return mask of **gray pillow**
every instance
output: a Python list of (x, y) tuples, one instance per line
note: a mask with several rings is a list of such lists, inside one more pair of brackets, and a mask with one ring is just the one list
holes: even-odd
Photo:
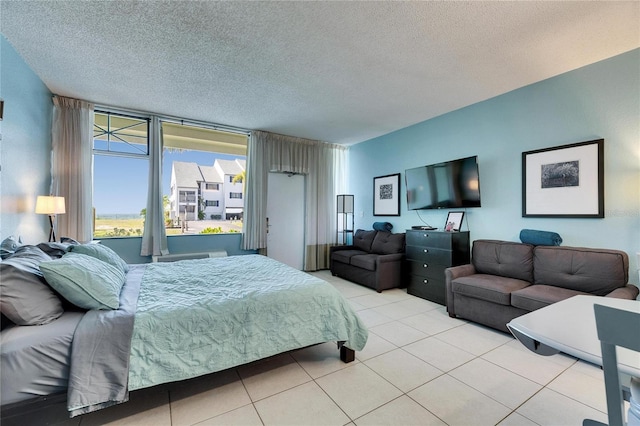
[(47, 254), (52, 258), (50, 259), (56, 259), (62, 257), (69, 250), (70, 244), (54, 242), (44, 242), (37, 245), (37, 247)]
[(114, 266), (97, 258), (74, 252), (69, 252), (59, 259), (41, 263), (40, 268), (49, 284), (65, 298), (76, 306), (86, 309), (118, 309), (120, 292), (125, 281), (125, 273)]
[(60, 300), (46, 283), (39, 268), (41, 262), (50, 260), (49, 256), (41, 250), (33, 246), (20, 246), (14, 254), (0, 263), (0, 312), (17, 325), (41, 325), (49, 323), (61, 316), (64, 311)]
[(128, 272), (129, 267), (117, 253), (108, 247), (98, 243), (93, 243), (89, 244), (70, 245), (69, 251), (94, 257), (110, 264), (121, 270), (124, 273)]
[(4, 240), (0, 244), (0, 258), (5, 259), (14, 254), (18, 248), (22, 245), (22, 243), (19, 236), (17, 239), (13, 236), (10, 236)]

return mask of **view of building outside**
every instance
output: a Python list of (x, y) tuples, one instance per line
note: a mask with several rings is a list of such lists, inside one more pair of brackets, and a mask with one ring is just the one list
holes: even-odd
[(245, 166), (246, 162), (244, 158), (224, 159), (217, 156), (212, 164), (202, 164), (194, 162), (185, 162), (173, 161), (171, 170), (170, 189), (170, 196), (165, 200), (167, 205), (165, 209), (167, 229), (179, 228), (182, 233), (191, 233), (196, 230), (202, 233), (241, 232), (244, 206), (244, 186)]
[[(171, 182), (174, 165), (186, 163), (197, 170), (211, 168), (217, 162), (239, 162), (244, 166), (245, 158), (199, 151), (187, 151), (183, 152), (165, 152), (163, 164), (163, 195), (167, 229), (167, 235), (209, 233), (242, 232), (242, 211), (244, 200), (244, 168), (240, 172), (236, 183), (231, 183), (228, 174), (226, 182), (216, 182), (194, 181), (189, 195), (172, 193)], [(121, 157), (96, 156), (94, 163), (94, 238), (142, 236), (146, 207), (148, 172), (148, 163), (144, 160)], [(122, 171), (114, 177), (112, 170)], [(216, 196), (218, 194), (227, 194), (228, 198)], [(223, 213), (225, 205), (230, 213)], [(220, 199), (211, 200), (215, 196)], [(170, 200), (174, 200), (173, 208)], [(175, 209), (176, 204), (181, 210)]]
[[(210, 233), (242, 232), (242, 216), (244, 200), (244, 172), (246, 157), (191, 149), (164, 148), (163, 157), (162, 191), (167, 235)], [(146, 138), (144, 144), (132, 139), (131, 134), (146, 136), (145, 130), (116, 134), (117, 130), (102, 131), (112, 125), (105, 122), (105, 118), (96, 114), (94, 153), (93, 203), (94, 209), (94, 238), (123, 237), (137, 237), (142, 235), (146, 213), (149, 172), (148, 158), (144, 155), (127, 155), (132, 151), (146, 149)], [(135, 124), (133, 119), (118, 117), (122, 129), (132, 128)], [(105, 133), (110, 133), (112, 148), (106, 153)], [(139, 128), (147, 123), (139, 121)], [(123, 156), (121, 146), (127, 150)]]

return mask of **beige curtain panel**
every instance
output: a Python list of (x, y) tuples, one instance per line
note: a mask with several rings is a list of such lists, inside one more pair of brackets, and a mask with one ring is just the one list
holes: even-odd
[(93, 137), (93, 121), (94, 105), (88, 102), (54, 95), (53, 100), (54, 106), (52, 128), (52, 170), (51, 195), (61, 196), (65, 198), (66, 204), (66, 214), (56, 215), (58, 236), (70, 237), (82, 242), (92, 241), (92, 159)]

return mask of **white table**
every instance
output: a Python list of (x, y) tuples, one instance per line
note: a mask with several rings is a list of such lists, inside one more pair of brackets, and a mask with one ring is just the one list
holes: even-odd
[[(593, 296), (578, 295), (531, 312), (512, 320), (507, 326), (518, 340), (528, 348), (542, 355), (551, 355), (559, 352), (563, 352), (594, 364), (602, 366), (600, 342), (597, 334), (593, 304), (598, 304), (640, 313), (640, 301)], [(640, 377), (640, 354), (624, 348), (618, 348), (618, 356), (619, 370), (631, 376)], [(640, 323), (635, 326), (627, 324), (620, 324), (630, 332), (640, 332)]]
[[(514, 336), (529, 349), (541, 355), (551, 355), (562, 352), (594, 364), (602, 366), (600, 339), (598, 339), (593, 305), (598, 304), (640, 313), (640, 301), (619, 299), (595, 296), (579, 295), (553, 304), (514, 319), (506, 325)], [(636, 387), (640, 382), (640, 353), (623, 348), (617, 347), (618, 370), (627, 375), (631, 376), (633, 394), (631, 404), (640, 399), (636, 392)], [(620, 324), (630, 333), (640, 333), (640, 323), (636, 324)]]

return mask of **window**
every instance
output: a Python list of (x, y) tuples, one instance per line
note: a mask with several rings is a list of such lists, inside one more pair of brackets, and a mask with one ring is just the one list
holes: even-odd
[[(184, 125), (171, 120), (161, 121), (164, 147), (162, 187), (167, 231), (167, 235), (175, 235), (185, 232), (196, 233), (205, 228), (222, 228), (223, 232), (242, 232), (242, 221), (224, 220), (230, 207), (225, 205), (224, 192), (227, 175), (243, 175), (246, 163), (247, 134), (220, 130), (204, 125)], [(94, 238), (141, 236), (146, 210), (149, 166), (148, 162), (149, 144), (149, 116), (124, 113), (112, 110), (96, 108), (94, 118), (94, 160), (93, 193), (95, 217)], [(234, 190), (242, 200), (242, 194), (235, 185)], [(182, 226), (184, 221), (188, 221), (188, 227)], [(233, 205), (234, 212), (239, 206)]]
[(94, 153), (101, 154), (122, 154), (130, 156), (148, 156), (148, 132), (149, 118), (128, 116), (106, 112), (96, 111), (94, 115)]
[(148, 118), (130, 116), (96, 110), (94, 114), (94, 127), (93, 156), (94, 163), (93, 184), (94, 238), (141, 236), (146, 209), (148, 173)]
[(242, 199), (242, 193), (230, 192), (229, 195), (230, 198), (233, 199)]
[(196, 200), (196, 192), (194, 191), (180, 191), (179, 194), (179, 202), (182, 203), (188, 203), (195, 204)]
[[(224, 195), (231, 184), (242, 200), (242, 193), (226, 178), (244, 173), (246, 161), (247, 135), (220, 131), (210, 128), (171, 122), (162, 122), (164, 150), (163, 169), (164, 194), (170, 200), (169, 219), (178, 234), (185, 227), (190, 234), (208, 228), (213, 229), (220, 228), (225, 232), (242, 232), (242, 221), (227, 220), (227, 213), (232, 208), (236, 211), (242, 211), (242, 205), (226, 206)], [(189, 223), (187, 227), (182, 226), (185, 220)], [(241, 213), (234, 216), (241, 217)]]

